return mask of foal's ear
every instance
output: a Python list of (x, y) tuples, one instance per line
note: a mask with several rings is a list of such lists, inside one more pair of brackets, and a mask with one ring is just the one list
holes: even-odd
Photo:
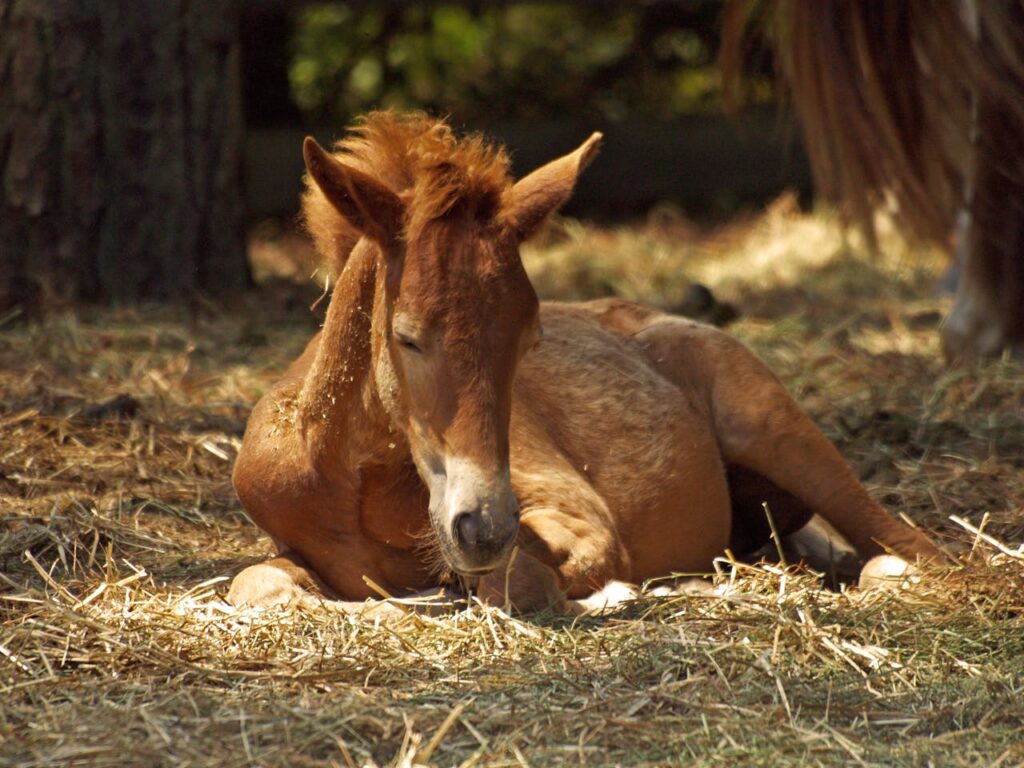
[(579, 174), (595, 156), (603, 136), (596, 131), (575, 151), (548, 163), (517, 182), (511, 190), (511, 198), (505, 209), (505, 218), (521, 242), (532, 236), (540, 227), (546, 218), (569, 200)]
[(303, 152), (306, 169), (326, 198), (351, 225), (368, 237), (382, 244), (389, 243), (401, 234), (404, 212), (404, 206), (396, 194), (370, 176), (343, 163), (323, 149), (311, 136), (304, 139)]

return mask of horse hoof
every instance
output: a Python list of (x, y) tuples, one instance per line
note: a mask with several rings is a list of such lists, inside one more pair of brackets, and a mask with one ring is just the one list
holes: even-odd
[(893, 555), (879, 555), (869, 560), (862, 568), (858, 584), (861, 589), (890, 589), (897, 590), (906, 588), (919, 581), (919, 572), (917, 568), (901, 558)]
[(296, 584), (289, 574), (271, 565), (263, 563), (244, 568), (233, 580), (226, 601), (236, 607), (253, 607), (268, 608), (278, 606), (288, 606), (299, 603), (306, 594), (304, 590)]
[(575, 601), (583, 613), (590, 613), (599, 614), (625, 602), (636, 599), (639, 593), (636, 587), (627, 583), (613, 580), (609, 582), (600, 590), (586, 598)]

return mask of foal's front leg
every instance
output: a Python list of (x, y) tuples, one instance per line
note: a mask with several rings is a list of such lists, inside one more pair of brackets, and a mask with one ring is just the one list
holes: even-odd
[(434, 612), (448, 608), (450, 601), (435, 597), (439, 590), (433, 590), (396, 601), (380, 600), (353, 601), (337, 599), (332, 592), (296, 552), (286, 551), (269, 560), (245, 568), (233, 579), (226, 601), (237, 607), (258, 607), (262, 608), (283, 607), (322, 608), (339, 613), (356, 614), (363, 617), (392, 619), (406, 615), (409, 611)]
[(247, 567), (237, 574), (232, 581), (227, 598), (228, 602), (238, 607), (268, 607), (297, 605), (314, 594), (324, 595), (329, 592), (326, 587), (304, 562), (297, 553), (286, 551), (264, 562)]
[(515, 556), (494, 572), (480, 580), (477, 590), (478, 597), (485, 603), (520, 613), (548, 612), (558, 615), (600, 612), (639, 596), (640, 590), (636, 585), (617, 580), (608, 581), (602, 586), (587, 590), (584, 596), (573, 599), (568, 598), (557, 571), (531, 555), (517, 551)]
[[(549, 610), (555, 613), (581, 612), (589, 609), (586, 599), (598, 593), (617, 577), (629, 571), (628, 558), (615, 531), (601, 521), (605, 518), (599, 514), (568, 513), (554, 507), (530, 507), (522, 515), (519, 545), (502, 565), (479, 581), (478, 595), (484, 602), (501, 607), (508, 607), (520, 613)], [(582, 502), (588, 487), (575, 489), (577, 502)]]
[(520, 613), (529, 613), (541, 611), (550, 611), (557, 614), (565, 613), (568, 609), (565, 591), (555, 570), (532, 555), (517, 549), (495, 571), (481, 578), (476, 588), (477, 597), (486, 604), (508, 609)]

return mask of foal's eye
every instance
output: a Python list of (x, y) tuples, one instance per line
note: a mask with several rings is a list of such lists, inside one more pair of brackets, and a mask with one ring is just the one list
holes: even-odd
[(405, 334), (395, 332), (395, 338), (399, 346), (409, 351), (417, 353), (422, 353), (422, 349), (413, 338)]

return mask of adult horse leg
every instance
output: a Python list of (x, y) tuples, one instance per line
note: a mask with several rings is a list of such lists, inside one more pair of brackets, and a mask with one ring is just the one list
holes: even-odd
[(981, 100), (978, 111), (978, 137), (975, 151), (974, 186), (962, 267), (954, 305), (942, 329), (942, 340), (945, 353), (952, 360), (997, 355), (1007, 348), (1017, 357), (1024, 356), (1024, 175), (1024, 140), (1018, 112)]
[[(944, 353), (952, 361), (999, 355), (1006, 349), (1016, 358), (1024, 358), (1024, 180), (1016, 190), (1005, 190), (1001, 197), (1005, 202), (999, 211), (978, 209), (970, 228), (953, 307), (941, 330)], [(1012, 186), (1009, 180), (987, 180), (1005, 186)]]

